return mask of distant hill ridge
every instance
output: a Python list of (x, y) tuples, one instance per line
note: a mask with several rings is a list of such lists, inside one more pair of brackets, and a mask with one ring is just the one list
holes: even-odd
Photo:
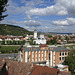
[(27, 34), (31, 34), (33, 33), (21, 27), (12, 25), (4, 24), (0, 24), (0, 35), (10, 35), (19, 36), (23, 36)]

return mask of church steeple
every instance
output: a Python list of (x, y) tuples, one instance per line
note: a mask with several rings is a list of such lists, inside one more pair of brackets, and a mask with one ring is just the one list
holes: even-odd
[(37, 30), (34, 30), (34, 39), (38, 38), (37, 37)]

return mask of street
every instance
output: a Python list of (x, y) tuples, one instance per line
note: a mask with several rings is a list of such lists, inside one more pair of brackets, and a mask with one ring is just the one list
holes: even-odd
[(2, 58), (6, 58), (15, 57), (19, 54), (0, 54), (1, 59)]

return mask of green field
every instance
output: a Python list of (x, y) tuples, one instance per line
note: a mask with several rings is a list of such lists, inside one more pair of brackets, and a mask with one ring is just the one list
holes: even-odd
[(13, 52), (17, 53), (19, 51), (15, 50), (20, 46), (0, 46), (0, 53), (3, 53), (1, 54), (6, 53), (15, 53)]

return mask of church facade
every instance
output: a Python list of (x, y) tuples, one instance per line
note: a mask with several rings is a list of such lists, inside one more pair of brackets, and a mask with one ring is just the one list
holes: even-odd
[(33, 43), (36, 44), (46, 44), (46, 40), (43, 34), (41, 34), (38, 38), (37, 36), (37, 32), (38, 31), (34, 30), (34, 38)]

